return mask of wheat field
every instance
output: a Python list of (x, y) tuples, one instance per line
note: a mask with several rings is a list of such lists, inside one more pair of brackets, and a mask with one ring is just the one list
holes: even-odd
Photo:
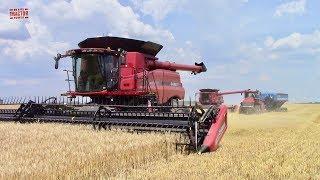
[(197, 179), (201, 178), (208, 179), (320, 179), (320, 154), (319, 150), (320, 144), (320, 105), (290, 104), (287, 112), (275, 112), (256, 115), (240, 115), (236, 113), (229, 114), (229, 128), (221, 142), (221, 146), (216, 152), (199, 155), (195, 154), (185, 155), (176, 150), (175, 142), (179, 140), (179, 135), (173, 134), (137, 134), (114, 130), (110, 131), (94, 131), (91, 127), (79, 125), (43, 124), (30, 124), (0, 123), (0, 174), (1, 178), (53, 179), (60, 178), (84, 179), (88, 178), (111, 179)]
[(43, 179), (53, 179), (65, 177), (81, 178), (92, 177), (112, 177), (143, 165), (151, 161), (162, 159), (166, 160), (175, 153), (175, 141), (178, 136), (174, 134), (151, 134), (143, 135), (114, 130), (110, 131), (94, 131), (91, 127), (54, 124), (26, 124), (0, 123), (0, 177), (10, 179), (14, 178)]

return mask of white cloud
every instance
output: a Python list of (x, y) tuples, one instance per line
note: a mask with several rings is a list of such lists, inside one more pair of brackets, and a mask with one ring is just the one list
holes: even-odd
[(278, 6), (277, 6), (275, 11), (274, 16), (282, 16), (286, 14), (298, 14), (300, 15), (304, 13), (305, 11), (306, 4), (306, 0), (296, 0), (294, 1), (293, 1), (281, 4)]
[(256, 42), (254, 43), (246, 43), (239, 46), (239, 49), (236, 55), (242, 57), (251, 61), (260, 62), (265, 62), (274, 60), (289, 59), (294, 60), (294, 62), (299, 62), (298, 58), (304, 57), (312, 57), (316, 58), (319, 57), (320, 47), (320, 30), (316, 30), (311, 33), (299, 33), (295, 32), (284, 37), (277, 38), (270, 36), (266, 37), (263, 43)]
[[(240, 75), (245, 75), (249, 74), (251, 66), (250, 62), (247, 60), (242, 59), (242, 60), (239, 61), (237, 65), (238, 66), (239, 74)], [(233, 63), (229, 69), (231, 71), (237, 71), (234, 69), (234, 65)]]
[(30, 36), (30, 38), (23, 40), (0, 39), (0, 48), (2, 45), (1, 52), (8, 56), (12, 56), (21, 61), (27, 56), (41, 55), (44, 54), (55, 55), (57, 50), (64, 49), (69, 47), (68, 43), (62, 42), (54, 42), (51, 34), (46, 26), (41, 23), (39, 19), (35, 18), (25, 24)]
[(286, 37), (275, 39), (274, 38), (270, 36), (266, 38), (265, 42), (265, 46), (270, 49), (273, 50), (290, 49), (294, 49), (301, 52), (303, 51), (308, 52), (316, 52), (319, 50), (320, 46), (320, 31), (318, 30), (317, 30), (312, 33), (309, 34), (293, 33)]
[(160, 53), (159, 56), (161, 59), (168, 60), (179, 63), (194, 64), (194, 62), (198, 62), (202, 61), (202, 58), (198, 50), (193, 46), (191, 41), (186, 41), (185, 43), (180, 45), (171, 43), (167, 43), (165, 47), (165, 50)]
[(272, 49), (277, 49), (285, 47), (294, 48), (298, 48), (302, 43), (302, 35), (299, 33), (293, 33), (287, 37), (276, 40), (275, 41), (272, 37), (268, 37), (265, 44)]
[(0, 3), (0, 11), (3, 12), (8, 12), (8, 9), (11, 8), (20, 7), (20, 5), (18, 5), (22, 2), (20, 1), (19, 3), (19, 0), (1, 0)]
[(266, 74), (261, 74), (258, 79), (258, 80), (263, 81), (267, 81), (271, 80), (270, 76)]
[(187, 60), (196, 61), (201, 59), (201, 57), (198, 53), (193, 51), (192, 49), (179, 47), (180, 48), (175, 48), (173, 52), (177, 54), (177, 57), (178, 61), (183, 61), (185, 62)]
[(167, 15), (178, 7), (180, 7), (187, 1), (185, 0), (131, 0), (131, 1), (135, 7), (141, 11), (144, 15), (149, 15), (151, 16), (157, 21), (164, 19)]
[[(317, 77), (316, 68), (319, 63), (316, 62), (317, 58), (319, 59), (320, 45), (320, 30), (309, 33), (292, 33), (282, 37), (269, 36), (260, 42), (246, 43), (239, 46), (239, 51), (234, 54), (234, 57), (238, 59), (244, 59), (239, 61), (236, 59), (230, 68), (227, 62), (225, 72), (221, 72), (226, 76), (223, 80), (228, 82), (234, 80), (235, 82), (239, 82), (238, 86), (249, 87), (255, 86), (262, 90), (266, 90), (276, 88), (275, 92), (281, 91), (290, 93), (292, 97), (299, 97), (303, 94), (313, 93), (312, 92), (300, 87), (313, 87)], [(302, 83), (304, 85), (297, 87), (295, 82), (290, 80), (293, 78)], [(300, 68), (300, 66), (305, 66), (306, 64), (310, 65), (307, 70), (304, 68)], [(309, 78), (301, 78), (300, 73)], [(240, 79), (242, 75), (244, 78)]]
[[(170, 31), (163, 29), (154, 27), (141, 21), (138, 15), (134, 13), (131, 7), (122, 6), (117, 0), (95, 0), (91, 1), (81, 0), (74, 0), (69, 3), (65, 1), (60, 0), (47, 4), (41, 1), (35, 0), (29, 0), (26, 6), (31, 9), (30, 14), (30, 22), (25, 23), (25, 25), (31, 37), (25, 40), (0, 39), (0, 51), (6, 55), (13, 56), (20, 60), (27, 55), (32, 56), (42, 54), (48, 54), (53, 55), (57, 53), (57, 50), (62, 51), (68, 47), (68, 44), (64, 42), (55, 42), (52, 34), (52, 30), (47, 25), (50, 21), (63, 22), (67, 27), (69, 22), (76, 21), (93, 22), (99, 13), (105, 19), (105, 23), (107, 27), (107, 33), (117, 36), (146, 39), (158, 42), (169, 42), (175, 39)], [(11, 28), (21, 28), (16, 25)]]
[(23, 24), (24, 23), (20, 20), (18, 20), (10, 19), (8, 14), (0, 13), (0, 33), (3, 32), (9, 32), (16, 31), (21, 28), (21, 27)]
[(69, 3), (65, 1), (59, 0), (61, 1), (55, 1), (49, 4), (45, 4), (39, 1), (33, 1), (28, 3), (28, 7), (36, 11), (40, 14), (49, 19), (59, 20), (63, 20), (67, 22), (74, 20), (86, 20), (90, 19), (94, 20), (98, 16), (102, 14), (105, 19), (105, 22), (108, 27), (108, 32), (117, 36), (145, 38), (156, 41), (171, 41), (175, 39), (170, 31), (152, 26), (141, 21), (139, 15), (135, 13), (131, 7), (121, 5), (117, 0), (94, 0), (90, 1), (84, 0), (74, 0)]
[(40, 84), (40, 80), (38, 79), (0, 79), (1, 84), (0, 85), (9, 86), (25, 85), (36, 85)]

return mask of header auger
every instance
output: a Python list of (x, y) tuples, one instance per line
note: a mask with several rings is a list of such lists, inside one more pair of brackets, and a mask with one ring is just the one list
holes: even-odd
[(72, 74), (75, 82), (75, 91), (67, 91), (68, 98), (64, 97), (53, 98), (49, 101), (43, 98), (28, 99), (18, 103), (21, 108), (13, 109), (5, 108), (8, 103), (4, 102), (0, 110), (0, 120), (12, 120), (22, 122), (50, 122), (91, 124), (98, 129), (118, 128), (141, 131), (166, 131), (183, 133), (188, 139), (188, 147), (201, 153), (217, 150), (221, 139), (227, 128), (227, 107), (221, 104), (217, 105), (204, 106), (199, 102), (187, 104), (183, 101), (185, 94), (178, 71), (189, 71), (193, 74), (198, 74), (207, 70), (203, 63), (196, 63), (192, 65), (179, 64), (172, 62), (160, 62), (156, 56), (163, 46), (156, 43), (124, 38), (106, 36), (106, 37), (89, 38), (79, 43), (79, 49), (70, 50), (63, 54), (59, 54), (54, 58), (56, 70), (61, 58), (71, 57), (73, 64)]

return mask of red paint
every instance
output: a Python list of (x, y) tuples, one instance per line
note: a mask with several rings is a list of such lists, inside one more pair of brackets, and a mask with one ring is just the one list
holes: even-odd
[(10, 19), (25, 19), (29, 18), (29, 9), (27, 8), (13, 8), (9, 9), (9, 15)]
[(137, 52), (127, 52), (125, 58), (125, 64), (121, 66), (124, 67), (124, 66), (128, 67), (131, 67), (135, 69), (137, 73), (138, 72), (141, 72), (145, 70), (146, 68), (146, 60), (147, 60), (145, 55), (141, 53)]
[(126, 95), (131, 96), (145, 95), (147, 93), (143, 91), (108, 91), (104, 90), (102, 91), (86, 92), (75, 92), (73, 91), (69, 93), (66, 93), (72, 96), (87, 96), (91, 97), (104, 96), (122, 96)]
[(136, 87), (136, 81), (134, 75), (134, 68), (132, 67), (122, 66), (120, 70), (120, 76), (121, 80), (120, 83), (120, 90), (123, 91), (130, 91), (135, 89)]
[(173, 71), (160, 69), (155, 69), (157, 70), (150, 71), (147, 76), (149, 83), (149, 92), (152, 92), (158, 95), (158, 102), (161, 104), (165, 103), (172, 98), (179, 99), (183, 99), (185, 95), (185, 91), (180, 79), (180, 74), (176, 72)]
[(259, 91), (254, 91), (256, 92), (251, 92), (245, 93), (244, 98), (240, 104), (239, 113), (244, 114), (258, 113), (265, 112), (266, 110), (264, 102), (260, 99), (259, 98)]
[(242, 102), (245, 103), (252, 104), (252, 105), (255, 103), (255, 99), (252, 97), (247, 97), (243, 99)]
[[(160, 62), (155, 56), (161, 49), (163, 46), (155, 43), (131, 39), (112, 37), (102, 37), (98, 38), (89, 38), (79, 44), (80, 49), (73, 49), (68, 51), (63, 55), (59, 54), (55, 59), (57, 69), (59, 59), (69, 56), (78, 57), (82, 58), (82, 54), (91, 54), (99, 58), (110, 58), (110, 55), (114, 56), (113, 59), (119, 60), (116, 62), (109, 63), (110, 59), (103, 61), (109, 64), (104, 66), (104, 71), (93, 69), (93, 70), (81, 64), (81, 67), (73, 72), (87, 74), (91, 70), (91, 83), (87, 80), (81, 82), (83, 88), (78, 88), (75, 92), (67, 93), (73, 96), (85, 96), (94, 97), (97, 99), (112, 98), (112, 96), (118, 96), (118, 98), (129, 99), (135, 96), (150, 94), (154, 94), (157, 98), (158, 104), (164, 104), (168, 102), (172, 99), (183, 99), (185, 95), (185, 91), (181, 83), (180, 74), (175, 71), (179, 70), (184, 71), (189, 71), (194, 74), (204, 72), (207, 70), (203, 63), (192, 65), (188, 65), (171, 62)], [(113, 71), (112, 78), (110, 74), (111, 69)], [(90, 89), (95, 89), (95, 92), (90, 92)], [(100, 63), (91, 63), (93, 66)], [(96, 58), (92, 60), (99, 62)], [(117, 50), (122, 49), (123, 51)]]
[(227, 106), (223, 105), (221, 105), (220, 108), (220, 110), (217, 116), (216, 115), (215, 123), (212, 123), (212, 124), (205, 138), (202, 146), (207, 147), (208, 147), (210, 151), (214, 151), (219, 148), (219, 143), (221, 140), (227, 128)]
[[(169, 62), (159, 62), (156, 57), (138, 52), (126, 52), (121, 61), (122, 62), (119, 67), (119, 78), (117, 88), (111, 91), (104, 90), (91, 92), (76, 92), (67, 93), (73, 96), (87, 96), (91, 97), (120, 96), (135, 96), (144, 95), (152, 93), (156, 95), (159, 104), (167, 103), (171, 99), (183, 99), (185, 95), (185, 91), (181, 83), (180, 74), (175, 70), (190, 71), (196, 74), (206, 71), (204, 64), (188, 65), (180, 64)], [(112, 53), (110, 52), (117, 53), (111, 49), (97, 48), (91, 47), (93, 48), (83, 48), (70, 50), (62, 57), (68, 56), (72, 56), (76, 54), (88, 53), (97, 54)]]
[(151, 69), (165, 69), (175, 71), (177, 70), (190, 71), (194, 73), (198, 73), (202, 72), (202, 68), (201, 66), (189, 65), (179, 64), (172, 62), (167, 62), (169, 61), (164, 62), (154, 61), (147, 61), (147, 67)]
[(223, 96), (223, 95), (238, 94), (245, 94), (252, 93), (256, 93), (259, 91), (254, 91), (249, 89), (245, 90), (229, 91), (223, 92), (219, 92), (219, 90), (217, 89), (200, 89), (199, 96), (199, 102), (204, 105), (220, 105), (224, 103)]
[(219, 95), (225, 95), (236, 94), (251, 93), (256, 93), (259, 91), (255, 90), (245, 89), (247, 90), (243, 90), (229, 91), (219, 93)]
[[(157, 62), (155, 61), (158, 59), (152, 56), (136, 52), (128, 52), (126, 55), (125, 64), (121, 65), (120, 76), (120, 92), (133, 91), (141, 91), (147, 93), (153, 93), (157, 94), (158, 99), (158, 103), (162, 104), (168, 102), (171, 98), (182, 99), (184, 98), (185, 92), (181, 82), (179, 73), (175, 72), (175, 70), (195, 70), (196, 72), (200, 72), (199, 66), (194, 66), (184, 65), (166, 62), (167, 63)], [(187, 68), (183, 67), (186, 66)]]

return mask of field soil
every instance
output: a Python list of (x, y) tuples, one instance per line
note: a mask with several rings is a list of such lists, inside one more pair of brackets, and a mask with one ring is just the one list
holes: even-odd
[(162, 134), (158, 133), (138, 134), (114, 130), (110, 131), (95, 131), (89, 126), (53, 124), (36, 124), (0, 123), (0, 178), (10, 179), (15, 178), (49, 179), (64, 178), (81, 178), (148, 179), (197, 179), (201, 178), (208, 179), (320, 179), (320, 105), (302, 104), (287, 104), (288, 112), (276, 112), (253, 115), (240, 115), (236, 113), (230, 113), (228, 117), (229, 127), (222, 140), (220, 148), (216, 152), (199, 155), (195, 154), (187, 155), (176, 150), (175, 142), (179, 141), (181, 137), (175, 134)]

